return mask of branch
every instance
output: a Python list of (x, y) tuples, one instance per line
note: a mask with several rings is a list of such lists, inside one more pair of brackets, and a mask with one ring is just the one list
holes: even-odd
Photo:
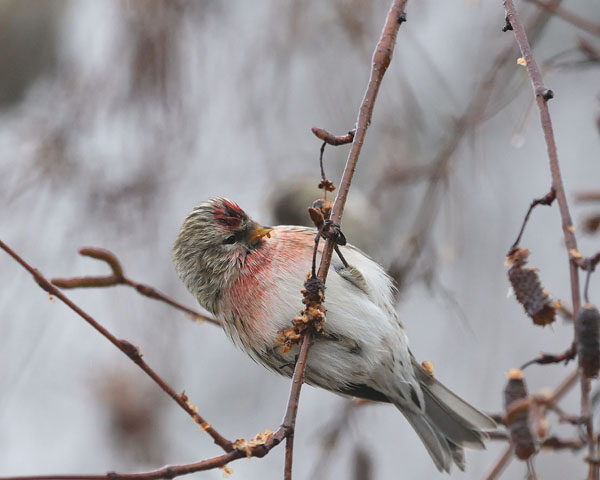
[(563, 362), (567, 364), (574, 359), (577, 353), (576, 345), (572, 344), (566, 351), (560, 354), (555, 354), (541, 353), (540, 356), (533, 359), (527, 362), (520, 367), (520, 370), (523, 370), (527, 367), (533, 364), (537, 364), (541, 365), (559, 363)]
[(207, 321), (216, 325), (220, 325), (220, 322), (214, 318), (188, 308), (172, 299), (151, 286), (137, 282), (125, 276), (122, 266), (115, 254), (105, 249), (94, 247), (84, 247), (79, 250), (80, 255), (89, 257), (106, 262), (110, 267), (112, 271), (112, 275), (106, 276), (90, 276), (66, 278), (55, 278), (51, 279), (51, 283), (60, 288), (65, 289), (99, 287), (106, 287), (118, 285), (126, 285), (135, 288), (140, 294), (166, 303), (173, 307), (186, 313), (196, 320)]
[(0, 239), (0, 247), (32, 275), (39, 286), (49, 294), (58, 298), (113, 344), (137, 365), (164, 391), (183, 409), (188, 413), (197, 424), (213, 438), (214, 442), (227, 452), (233, 451), (232, 443), (221, 435), (197, 413), (197, 408), (190, 403), (186, 393), (177, 393), (143, 360), (141, 350), (126, 340), (117, 338), (67, 297), (57, 288), (49, 282), (43, 274), (30, 265)]
[[(466, 108), (458, 118), (451, 125), (449, 137), (431, 162), (424, 167), (428, 185), (415, 215), (410, 237), (395, 260), (388, 266), (388, 271), (395, 280), (399, 291), (401, 290), (427, 243), (427, 235), (431, 230), (439, 209), (440, 190), (456, 157), (456, 152), (467, 134), (481, 121), (485, 119), (485, 114), (492, 97), (492, 91), (498, 83), (506, 85), (510, 82), (501, 80), (500, 72), (514, 57), (513, 46), (508, 46), (496, 55), (489, 68), (483, 76)], [(405, 175), (395, 175), (386, 168), (381, 178), (376, 182), (376, 187), (373, 194), (377, 202), (382, 191), (405, 179)], [(542, 31), (550, 15), (546, 11), (536, 13), (527, 24), (537, 37)], [(422, 175), (422, 171), (416, 173)]]
[[(542, 127), (546, 141), (552, 180), (552, 186), (555, 190), (560, 212), (565, 243), (569, 252), (577, 251), (577, 246), (564, 188), (561, 176), (556, 147), (547, 101), (553, 96), (552, 91), (545, 87), (539, 70), (533, 57), (527, 37), (512, 0), (504, 0), (504, 5), (506, 12), (506, 21), (512, 28), (526, 65), (532, 84), (540, 115)], [(583, 417), (587, 418), (586, 427), (588, 442), (589, 469), (588, 480), (597, 480), (599, 470), (596, 461), (596, 437), (594, 433), (592, 413), (590, 409), (589, 392), (589, 380), (581, 376), (581, 413)], [(569, 256), (569, 266), (573, 312), (576, 317), (580, 307), (580, 289), (577, 263)], [(577, 329), (575, 324), (574, 342), (578, 340)]]
[(512, 445), (509, 444), (508, 446), (496, 463), (493, 467), (489, 474), (485, 478), (488, 480), (493, 480), (497, 478), (502, 472), (506, 467), (510, 461), (513, 457), (513, 450)]
[(600, 24), (589, 21), (588, 19), (570, 11), (559, 5), (543, 0), (525, 0), (552, 13), (575, 26), (592, 34), (600, 37)]
[(523, 222), (517, 238), (511, 247), (509, 254), (517, 247), (521, 239), (532, 212), (535, 207), (539, 205), (551, 206), (554, 201), (556, 197), (556, 192), (553, 186), (548, 193), (542, 197), (533, 200), (530, 205)]
[[(380, 38), (373, 56), (371, 73), (368, 85), (360, 108), (354, 137), (351, 150), (348, 157), (337, 196), (334, 202), (331, 219), (333, 223), (340, 224), (349, 189), (356, 166), (372, 116), (375, 102), (383, 77), (391, 61), (399, 26), (406, 20), (404, 9), (407, 0), (394, 0), (390, 9)], [(318, 273), (319, 278), (324, 282), (326, 279), (331, 260), (335, 239), (327, 238)]]
[(213, 438), (214, 442), (227, 452), (226, 454), (189, 464), (165, 467), (157, 470), (141, 473), (121, 474), (114, 472), (97, 475), (74, 474), (70, 475), (43, 475), (8, 477), (0, 477), (0, 480), (56, 480), (60, 479), (75, 480), (150, 480), (175, 477), (192, 473), (226, 466), (229, 462), (245, 457), (263, 457), (285, 438), (293, 434), (300, 390), (302, 383), (309, 348), (312, 341), (312, 333), (308, 332), (305, 336), (296, 364), (287, 408), (281, 427), (274, 433), (270, 432), (264, 435), (264, 441), (247, 443), (239, 441), (233, 443), (223, 437), (198, 414), (196, 407), (190, 404), (188, 398), (184, 393), (178, 394), (142, 360), (142, 355), (138, 348), (127, 341), (117, 338), (69, 299), (40, 273), (0, 240), (0, 247), (30, 273), (41, 288), (59, 299), (79, 315), (133, 361), (137, 365), (172, 398)]
[(583, 191), (575, 194), (575, 200), (578, 202), (596, 202), (600, 201), (600, 192), (596, 191)]
[[(356, 166), (372, 116), (375, 103), (381, 82), (391, 60), (399, 27), (406, 19), (404, 8), (407, 0), (393, 0), (389, 11), (379, 40), (373, 55), (372, 67), (369, 82), (359, 112), (357, 124), (350, 153), (343, 174), (339, 189), (332, 208), (331, 217), (331, 225), (335, 226), (340, 224), (347, 196)], [(289, 438), (293, 438), (295, 419), (299, 394), (306, 363), (298, 361), (295, 367), (290, 401), (284, 422), (290, 429)], [(327, 235), (317, 277), (321, 284), (325, 284), (334, 248), (339, 235)], [(287, 440), (284, 473), (285, 480), (291, 480), (291, 469), (293, 449), (293, 440)], [(300, 352), (308, 354), (312, 341), (312, 330), (308, 329), (304, 334)], [(320, 228), (315, 243), (315, 250), (318, 244), (318, 238), (324, 233)], [(296, 397), (292, 396), (296, 380), (298, 383)], [(291, 408), (293, 402), (296, 408)]]
[(312, 127), (311, 131), (318, 138), (322, 140), (327, 144), (334, 146), (338, 146), (350, 143), (354, 140), (355, 130), (351, 130), (345, 135), (340, 136), (336, 136), (330, 133), (326, 130), (321, 128), (316, 127)]
[[(286, 438), (287, 443), (285, 457), (284, 480), (292, 480), (292, 468), (293, 440), (300, 393), (303, 382), (309, 350), (312, 344), (314, 332), (310, 329), (305, 330), (293, 375), (291, 388), (283, 423), (275, 433), (264, 433), (261, 442), (227, 441), (197, 414), (196, 408), (190, 405), (185, 394), (177, 394), (144, 362), (138, 349), (128, 342), (116, 338), (65, 296), (40, 273), (30, 266), (0, 240), (0, 246), (33, 275), (38, 284), (49, 293), (59, 298), (89, 323), (139, 366), (200, 424), (227, 453), (223, 455), (191, 464), (167, 467), (146, 473), (120, 474), (113, 472), (103, 475), (59, 475), (16, 477), (6, 477), (0, 480), (52, 480), (61, 478), (71, 480), (152, 480), (162, 478), (172, 478), (182, 475), (226, 466), (229, 462), (244, 457), (262, 457)], [(390, 63), (399, 26), (407, 19), (403, 10), (407, 0), (393, 0), (374, 54), (370, 80), (360, 108), (356, 133), (332, 211), (332, 230), (338, 231), (351, 181), (372, 115), (374, 105), (383, 76)], [(107, 286), (122, 283), (132, 286), (145, 295), (157, 298), (155, 289), (139, 288), (140, 284), (126, 279), (115, 256), (100, 249), (87, 249), (80, 253), (106, 261), (112, 268), (113, 276), (93, 279), (58, 279), (58, 283), (66, 287), (87, 286)], [(318, 273), (318, 281), (324, 284), (327, 276), (332, 254), (338, 235), (328, 234)]]

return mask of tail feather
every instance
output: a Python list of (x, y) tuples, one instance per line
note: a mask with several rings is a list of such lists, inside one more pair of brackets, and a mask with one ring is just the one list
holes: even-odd
[(493, 429), (496, 425), (494, 421), (467, 403), (449, 390), (427, 372), (413, 359), (414, 370), (422, 391), (425, 405), (420, 409), (415, 405), (410, 406), (404, 402), (395, 404), (406, 417), (422, 441), (439, 471), (449, 472), (453, 462), (463, 471), (465, 467), (464, 447), (479, 449), (485, 448), (484, 441), (487, 437), (485, 430)]
[(441, 472), (450, 472), (453, 458), (453, 454), (450, 446), (448, 442), (440, 432), (433, 427), (426, 417), (421, 413), (401, 409), (401, 411), (407, 419), (423, 443), (437, 468)]
[(424, 391), (429, 392), (429, 396), (436, 399), (437, 402), (443, 405), (444, 409), (452, 412), (457, 416), (463, 419), (473, 427), (482, 430), (490, 430), (496, 428), (496, 424), (493, 419), (478, 410), (466, 402), (451, 391), (431, 375), (412, 357), (412, 363), (416, 376)]
[(462, 447), (452, 443), (449, 443), (450, 447), (453, 461), (461, 471), (465, 470), (466, 463), (464, 451)]

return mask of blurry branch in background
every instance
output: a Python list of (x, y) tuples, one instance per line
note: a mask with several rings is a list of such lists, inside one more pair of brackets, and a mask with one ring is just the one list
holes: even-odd
[[(547, 59), (542, 64), (542, 71), (546, 72), (559, 69), (572, 69), (586, 67), (597, 67), (600, 62), (600, 52), (588, 39), (578, 36), (576, 45), (559, 52)], [(569, 58), (574, 53), (580, 54), (580, 58)]]
[(319, 441), (321, 445), (320, 454), (316, 459), (311, 472), (308, 477), (314, 480), (330, 478), (327, 468), (331, 463), (331, 458), (336, 451), (340, 446), (341, 441), (345, 439), (348, 435), (348, 430), (353, 420), (354, 414), (359, 406), (370, 404), (371, 402), (361, 399), (355, 398), (351, 400), (346, 400), (338, 415), (324, 429), (320, 435)]
[(576, 201), (581, 202), (600, 202), (600, 192), (598, 191), (581, 191), (583, 192), (578, 192), (575, 197)]
[[(600, 209), (599, 209), (585, 217), (582, 222), (582, 228), (585, 233), (590, 234), (597, 233), (600, 229)], [(600, 191), (580, 191), (575, 196), (575, 201), (582, 203), (591, 203), (600, 206)]]
[[(249, 441), (239, 440), (232, 442), (223, 437), (198, 415), (197, 408), (190, 404), (185, 393), (177, 394), (143, 361), (140, 350), (127, 341), (117, 338), (66, 297), (39, 272), (28, 264), (0, 240), (0, 247), (31, 273), (41, 288), (65, 303), (125, 354), (142, 369), (189, 414), (213, 439), (226, 453), (197, 463), (167, 467), (147, 473), (120, 474), (113, 472), (103, 475), (52, 475), (7, 477), (3, 479), (38, 480), (47, 479), (112, 480), (173, 478), (177, 476), (221, 467), (228, 473), (227, 463), (243, 457), (262, 457), (285, 439), (286, 443), (284, 473), (284, 480), (291, 480), (294, 432), (300, 393), (309, 351), (314, 336), (318, 331), (317, 318), (313, 319), (308, 310), (304, 316), (313, 321), (299, 336), (300, 350), (296, 360), (287, 407), (282, 424), (275, 433), (267, 430)], [(406, 19), (404, 8), (407, 0), (393, 0), (373, 56), (371, 73), (367, 89), (359, 110), (356, 132), (352, 137), (352, 146), (332, 210), (331, 218), (326, 220), (319, 230), (315, 243), (316, 251), (320, 235), (326, 239), (317, 276), (309, 278), (305, 284), (304, 296), (307, 307), (315, 307), (306, 301), (312, 300), (308, 286), (309, 282), (317, 283), (317, 303), (322, 302), (322, 294), (336, 241), (340, 238), (339, 226), (351, 182), (373, 112), (374, 106), (382, 79), (391, 61), (399, 27)], [(120, 264), (114, 255), (104, 250), (86, 248), (79, 253), (108, 262), (114, 275), (102, 277), (86, 277), (74, 279), (56, 279), (55, 283), (68, 288), (97, 286), (101, 287), (119, 284), (128, 284), (144, 294), (164, 301), (178, 308), (182, 307), (148, 287), (126, 279)], [(366, 467), (364, 460), (359, 467)]]
[[(402, 291), (426, 246), (442, 202), (442, 189), (447, 185), (452, 165), (456, 160), (456, 153), (466, 136), (482, 123), (500, 111), (509, 102), (504, 102), (499, 106), (495, 106), (492, 112), (488, 112), (494, 90), (498, 84), (505, 89), (509, 79), (516, 72), (504, 73), (510, 77), (503, 80), (504, 67), (514, 61), (515, 46), (509, 45), (497, 54), (487, 71), (483, 75), (467, 107), (449, 127), (450, 133), (435, 157), (427, 165), (401, 168), (394, 166), (386, 168), (375, 183), (372, 195), (374, 203), (380, 203), (382, 194), (387, 190), (405, 182), (424, 179), (428, 184), (420, 204), (416, 209), (415, 218), (408, 241), (403, 245), (396, 258), (392, 260), (387, 269), (396, 282), (399, 292)], [(540, 11), (527, 22), (531, 37), (535, 39), (541, 34), (551, 16), (547, 11)], [(555, 0), (553, 4), (558, 5), (561, 0)]]
[(517, 238), (510, 250), (507, 259), (510, 266), (509, 277), (517, 298), (536, 325), (545, 325), (554, 321), (556, 307), (550, 300), (550, 296), (542, 287), (535, 269), (524, 269), (529, 251), (521, 248), (517, 248), (532, 210), (538, 204), (551, 205), (556, 198), (559, 208), (569, 267), (574, 323), (574, 340), (571, 348), (559, 355), (546, 355), (525, 364), (538, 363), (543, 364), (569, 360), (578, 355), (581, 387), (581, 413), (579, 417), (566, 415), (555, 403), (558, 395), (551, 395), (547, 400), (542, 397), (533, 397), (528, 395), (522, 370), (511, 370), (505, 392), (505, 424), (509, 429), (512, 448), (502, 455), (488, 478), (493, 478), (500, 473), (512, 456), (512, 451), (520, 459), (527, 462), (529, 475), (535, 477), (532, 460), (538, 451), (540, 440), (547, 436), (549, 424), (545, 417), (545, 411), (550, 408), (559, 414), (559, 420), (585, 426), (586, 434), (585, 442), (588, 447), (588, 480), (598, 480), (599, 471), (596, 450), (597, 438), (594, 432), (592, 412), (590, 408), (590, 378), (597, 376), (600, 365), (600, 357), (598, 325), (599, 321), (597, 310), (587, 307), (580, 310), (581, 299), (578, 268), (588, 269), (588, 277), (595, 266), (594, 257), (583, 261), (578, 249), (561, 175), (552, 125), (547, 102), (554, 97), (553, 92), (545, 87), (539, 70), (535, 61), (523, 26), (520, 21), (512, 0), (504, 0), (506, 15), (503, 31), (513, 31), (530, 78), (539, 112), (547, 148), (552, 183), (550, 192), (545, 196), (532, 202)]
[(586, 18), (575, 13), (555, 3), (544, 0), (526, 0), (526, 1), (546, 10), (552, 13), (575, 26), (592, 34), (600, 37), (600, 24), (592, 22)]
[(152, 287), (145, 284), (139, 283), (126, 277), (119, 261), (115, 254), (105, 249), (94, 247), (84, 247), (79, 250), (80, 255), (89, 257), (106, 262), (110, 267), (112, 271), (112, 275), (104, 276), (91, 276), (64, 278), (55, 278), (51, 279), (51, 283), (59, 288), (66, 289), (100, 287), (106, 287), (120, 285), (126, 285), (135, 288), (141, 295), (161, 301), (188, 314), (193, 320), (202, 321), (206, 321), (220, 326), (220, 322), (214, 318), (191, 309), (179, 303)]
[(116, 337), (62, 293), (58, 288), (51, 284), (44, 275), (25, 261), (7, 245), (0, 240), (0, 247), (25, 269), (31, 274), (38, 285), (51, 296), (57, 297), (127, 356), (138, 366), (164, 391), (183, 409), (187, 412), (198, 425), (212, 437), (215, 443), (228, 452), (233, 449), (231, 442), (222, 436), (207, 422), (197, 413), (197, 408), (190, 403), (186, 393), (176, 393), (142, 358), (142, 354), (138, 347), (125, 340)]

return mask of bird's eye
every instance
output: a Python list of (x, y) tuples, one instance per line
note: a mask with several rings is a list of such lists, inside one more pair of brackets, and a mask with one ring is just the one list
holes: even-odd
[(234, 235), (229, 235), (223, 242), (223, 244), (232, 244), (236, 242), (236, 236)]

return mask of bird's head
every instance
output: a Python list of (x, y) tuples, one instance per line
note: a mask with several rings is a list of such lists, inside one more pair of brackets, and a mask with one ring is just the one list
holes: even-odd
[(195, 295), (204, 307), (215, 313), (224, 288), (236, 279), (247, 255), (261, 246), (265, 238), (270, 236), (271, 228), (265, 227), (254, 221), (236, 204), (226, 199), (219, 198), (208, 201), (195, 208), (185, 220), (176, 239), (173, 250), (173, 259), (177, 273), (190, 292)]

